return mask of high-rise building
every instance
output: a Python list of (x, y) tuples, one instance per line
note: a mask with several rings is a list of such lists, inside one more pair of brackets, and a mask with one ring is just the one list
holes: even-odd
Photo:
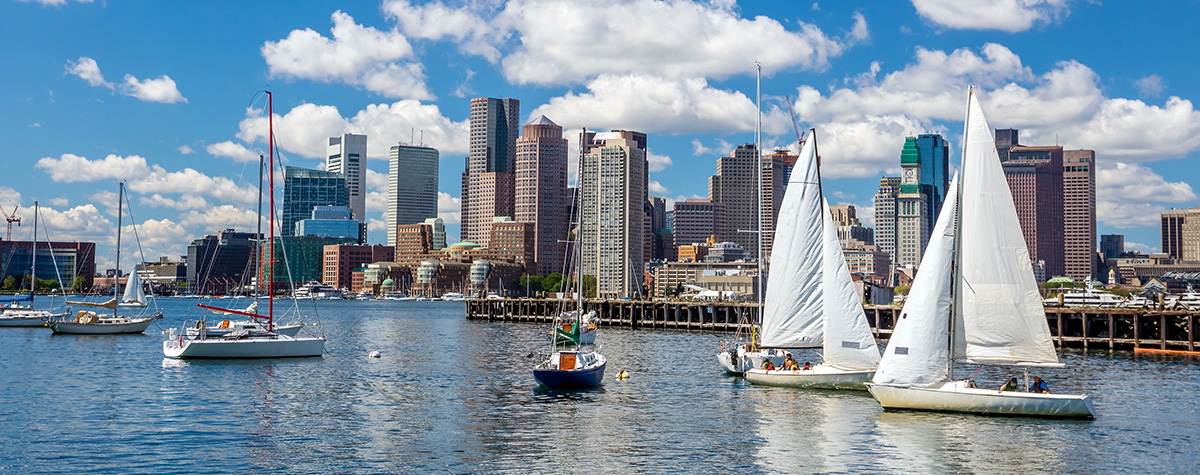
[(520, 129), (519, 103), (517, 99), (475, 98), (471, 100), (469, 154), (463, 179), (465, 186), (462, 198), (462, 232), (464, 240), (473, 241), (486, 247), (490, 238), (490, 231), (493, 218), (500, 216), (513, 216), (513, 205), (515, 181), (516, 143)]
[(1028, 146), (1013, 146), (1009, 151), (1009, 159), (1002, 163), (1032, 262), (1044, 261), (1046, 279), (1065, 275), (1063, 197), (1063, 149), (1059, 146), (1032, 147)]
[(365, 203), (366, 191), (364, 185), (366, 171), (364, 165), (367, 155), (367, 135), (345, 134), (339, 137), (329, 137), (327, 151), (326, 171), (333, 173), (342, 173), (345, 177), (345, 184), (348, 194), (348, 204), (352, 213), (352, 218), (365, 223), (367, 221)]
[(266, 290), (269, 280), (273, 279), (276, 291), (292, 286), (300, 286), (308, 282), (322, 282), (325, 269), (324, 261), (325, 255), (324, 250), (326, 245), (347, 244), (357, 244), (353, 238), (347, 238), (316, 236), (276, 236), (272, 247), (273, 255), (268, 255), (270, 239), (263, 239), (259, 247), (260, 264), (258, 270), (260, 289)]
[(1200, 260), (1200, 207), (1187, 209), (1173, 209), (1161, 214), (1161, 227), (1162, 251), (1172, 258), (1186, 260)]
[(1063, 155), (1063, 207), (1064, 229), (1064, 255), (1065, 275), (1077, 281), (1090, 277), (1098, 278), (1094, 255), (1096, 247), (1095, 161), (1095, 152), (1091, 150), (1064, 150)]
[(724, 224), (726, 214), (724, 204), (705, 199), (686, 199), (688, 200), (675, 202), (673, 211), (674, 221), (674, 240), (677, 245), (687, 245), (704, 242), (711, 236), (718, 235)]
[(366, 228), (364, 223), (350, 218), (351, 213), (348, 207), (342, 206), (315, 206), (312, 211), (311, 218), (301, 220), (296, 223), (295, 236), (349, 237), (355, 239), (360, 245), (366, 242)]
[(1099, 250), (1105, 259), (1112, 259), (1120, 257), (1124, 252), (1124, 236), (1119, 234), (1112, 234), (1108, 235), (1101, 235), (1100, 238)]
[(770, 156), (763, 156), (763, 185), (762, 194), (764, 215), (763, 220), (763, 255), (770, 257), (774, 238), (774, 230), (778, 221), (778, 216), (792, 171), (798, 159), (797, 155), (792, 154), (789, 149), (776, 149)]
[(999, 157), (1002, 162), (1009, 160), (1009, 150), (1014, 146), (1019, 145), (1019, 135), (1017, 129), (995, 129), (995, 143)]
[(533, 223), (534, 249), (536, 268), (527, 269), (531, 274), (546, 275), (564, 270), (563, 242), (567, 237), (570, 217), (566, 214), (570, 208), (567, 191), (568, 141), (562, 136), (562, 127), (544, 116), (540, 116), (522, 128), (522, 136), (516, 140), (514, 215), (515, 222)]
[(832, 219), (835, 224), (839, 226), (855, 226), (860, 224), (860, 222), (856, 216), (856, 208), (852, 205), (831, 205), (829, 207)]
[(874, 199), (875, 242), (879, 250), (888, 254), (890, 262), (895, 263), (897, 256), (896, 251), (897, 247), (896, 210), (901, 178), (897, 177), (881, 177), (879, 187)]
[(203, 294), (224, 293), (231, 291), (240, 286), (250, 284), (249, 274), (253, 272), (251, 257), (261, 235), (254, 233), (237, 232), (232, 229), (227, 229), (192, 241), (188, 248), (186, 273), (190, 292)]
[(660, 260), (666, 258), (666, 247), (664, 246), (663, 235), (670, 234), (666, 227), (667, 202), (665, 198), (659, 197), (648, 197), (648, 203), (650, 211), (649, 219), (649, 223), (651, 231), (651, 253), (650, 258), (653, 260)]
[[(758, 175), (762, 160), (754, 144), (744, 144), (739, 146), (726, 157), (720, 157), (717, 161), (717, 174), (709, 178), (708, 193), (711, 201), (723, 204), (725, 211), (725, 219), (724, 228), (718, 231), (718, 242), (725, 241), (736, 243), (745, 251), (748, 258), (757, 259), (759, 249), (759, 220), (760, 192)], [(763, 241), (767, 240), (765, 235)]]
[(907, 137), (901, 153), (902, 174), (896, 201), (896, 264), (905, 267), (919, 267), (923, 253), (928, 241), (934, 219), (931, 213), (933, 197), (926, 192), (920, 181), (924, 174), (921, 157), (915, 137)]
[(949, 148), (944, 138), (939, 134), (921, 134), (916, 137), (916, 144), (919, 157), (920, 178), (919, 182), (922, 187), (922, 191), (929, 196), (930, 229), (936, 220), (948, 192), (949, 178)]
[(430, 228), (431, 230), (432, 245), (435, 250), (447, 248), (445, 225), (444, 227), (444, 220), (440, 218), (429, 218), (424, 221), (424, 225)]
[[(85, 292), (92, 288), (95, 270), (95, 242), (53, 242), (39, 241), (36, 245), (38, 259), (36, 273), (39, 280), (54, 279), (62, 279), (60, 284), (67, 289), (74, 287), (75, 281), (79, 277), (79, 285), (75, 290)], [(10, 241), (0, 240), (0, 281), (12, 277), (23, 285), (29, 285), (29, 277), (32, 266), (34, 243), (30, 241)]]
[(645, 205), (647, 198), (647, 173), (646, 134), (638, 132), (617, 130), (605, 133), (585, 133), (580, 140), (585, 146), (580, 173), (581, 179), (581, 229), (580, 238), (583, 256), (582, 274), (596, 276), (598, 295), (602, 298), (618, 298), (640, 294), (644, 265), (643, 261)]
[(395, 246), (396, 227), (401, 224), (421, 223), (428, 219), (438, 217), (438, 189), (439, 151), (429, 147), (398, 144), (391, 147), (389, 157), (388, 206), (386, 218), (387, 227), (388, 245)]
[(284, 188), (280, 235), (285, 236), (294, 236), (297, 222), (310, 217), (315, 206), (349, 206), (349, 197), (345, 174), (289, 166), (284, 169)]

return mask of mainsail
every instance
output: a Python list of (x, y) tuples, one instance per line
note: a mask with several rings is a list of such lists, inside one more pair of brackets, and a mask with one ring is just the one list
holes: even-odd
[(145, 303), (146, 299), (138, 274), (135, 270), (129, 277), (125, 291), (122, 297), (122, 303)]
[(1058, 364), (1058, 359), (1052, 343), (1041, 299), (1033, 273), (1028, 249), (1022, 233), (1009, 187), (995, 148), (993, 134), (973, 91), (969, 96), (962, 166), (962, 175), (958, 275), (955, 284), (956, 301), (955, 312), (961, 315), (963, 326), (961, 335), (965, 342), (965, 352), (954, 357), (978, 363), (1007, 363)]

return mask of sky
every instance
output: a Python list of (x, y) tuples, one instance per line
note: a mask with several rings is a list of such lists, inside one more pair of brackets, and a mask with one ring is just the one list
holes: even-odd
[(763, 148), (795, 146), (795, 130), (816, 129), (829, 201), (854, 205), (869, 226), (879, 177), (897, 174), (905, 136), (941, 132), (958, 151), (968, 84), (975, 84), (992, 128), (1020, 128), (1021, 143), (1096, 150), (1098, 234), (1124, 234), (1128, 250), (1159, 251), (1158, 212), (1200, 205), (1192, 184), (1200, 181), (1200, 115), (1192, 99), (1200, 98), (1198, 0), (1136, 3), (1090, 0), (920, 0), (883, 2), (574, 0), (325, 2), (116, 2), (65, 0), (0, 0), (0, 135), (0, 206), (23, 217), (12, 238), (31, 238), (34, 199), (42, 204), (43, 239), (97, 241), (97, 266), (113, 267), (118, 181), (127, 182), (129, 207), (122, 224), (123, 268), (136, 260), (185, 255), (189, 241), (224, 228), (253, 230), (257, 154), (266, 152), (266, 105), (259, 91), (272, 90), (280, 160), (289, 166), (323, 167), (326, 138), (344, 133), (368, 134), (367, 210), (371, 243), (384, 243), (388, 147), (397, 143), (419, 143), (440, 149), (439, 210), (452, 240), (458, 236), (460, 181), (468, 146), (469, 100), (475, 96), (519, 98), (523, 124), (543, 114), (564, 127), (574, 159), (578, 130), (630, 129), (649, 133), (651, 195), (677, 200), (704, 196), (718, 157), (755, 138), (756, 61), (761, 63)]

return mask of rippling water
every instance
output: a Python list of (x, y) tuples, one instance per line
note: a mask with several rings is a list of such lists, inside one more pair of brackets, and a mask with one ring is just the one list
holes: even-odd
[[(1185, 357), (1145, 356), (1124, 352), (1067, 352), (1062, 355), (1070, 369), (1044, 373), (1054, 391), (1092, 394), (1099, 418), (1085, 422), (917, 413), (885, 413), (867, 393), (754, 387), (721, 373), (714, 359), (719, 334), (604, 328), (600, 339), (609, 362), (606, 384), (591, 391), (559, 392), (536, 388), (527, 354), (543, 346), (543, 325), (466, 322), (461, 302), (320, 302), (318, 314), (328, 340), (326, 357), (290, 360), (187, 362), (163, 359), (158, 328), (128, 336), (53, 336), (48, 329), (0, 329), (0, 435), (6, 443), (0, 454), (0, 471), (23, 473), (50, 472), (458, 472), (677, 471), (700, 472), (980, 472), (1046, 470), (1061, 472), (1114, 471), (1193, 472), (1200, 459), (1200, 419), (1193, 401), (1200, 387), (1200, 361)], [(199, 316), (189, 300), (164, 300), (164, 328)], [(987, 385), (1010, 374), (987, 369), (978, 378)], [(632, 375), (627, 382), (611, 379), (622, 368)], [(382, 352), (382, 359), (365, 357), (373, 348)]]

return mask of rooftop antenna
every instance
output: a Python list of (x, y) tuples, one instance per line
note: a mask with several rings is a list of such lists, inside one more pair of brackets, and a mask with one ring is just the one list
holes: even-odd
[(415, 143), (415, 127), (411, 127), (413, 128), (410, 128), (410, 140), (409, 144), (411, 145), (411, 144)]
[(424, 147), (424, 143), (423, 139), (424, 131), (422, 131), (420, 146), (423, 147)]

